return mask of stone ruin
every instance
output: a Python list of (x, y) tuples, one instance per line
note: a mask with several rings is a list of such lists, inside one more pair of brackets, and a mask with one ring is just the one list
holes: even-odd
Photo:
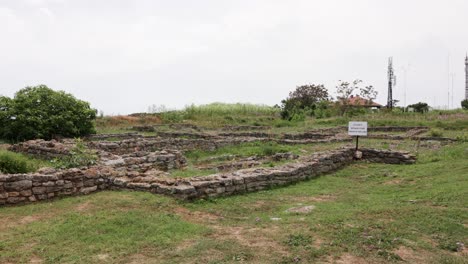
[[(354, 149), (344, 148), (316, 153), (312, 155), (300, 157), (291, 153), (277, 153), (269, 157), (252, 157), (246, 158), (226, 157), (227, 161), (204, 169), (215, 169), (222, 172), (207, 176), (186, 178), (173, 178), (167, 172), (174, 169), (181, 169), (187, 166), (187, 161), (183, 154), (187, 150), (212, 150), (225, 146), (257, 141), (274, 142), (285, 144), (303, 144), (339, 141), (344, 142), (352, 140), (344, 134), (343, 128), (324, 129), (292, 134), (273, 135), (259, 131), (247, 132), (235, 132), (243, 129), (230, 128), (228, 132), (204, 132), (199, 129), (190, 136), (187, 131), (165, 132), (158, 136), (144, 136), (136, 133), (97, 135), (87, 138), (86, 145), (100, 156), (98, 163), (90, 167), (57, 170), (53, 169), (42, 169), (35, 173), (0, 175), (0, 205), (12, 205), (32, 202), (67, 196), (85, 194), (101, 190), (137, 190), (166, 195), (185, 200), (224, 196), (260, 190), (310, 179), (346, 166), (358, 158), (370, 162), (393, 164), (413, 164), (416, 157), (406, 152), (362, 148), (357, 156)], [(74, 140), (58, 141), (33, 140), (11, 146), (10, 150), (49, 159), (67, 156), (74, 145)], [(379, 131), (405, 131), (413, 136), (421, 134), (425, 128), (382, 128), (372, 128)], [(269, 168), (258, 168), (263, 162), (285, 160), (290, 163)], [(104, 141), (110, 138), (117, 141)], [(192, 130), (193, 126), (186, 126)]]
[[(186, 200), (224, 196), (261, 190), (278, 186), (283, 186), (300, 181), (307, 180), (343, 167), (354, 161), (355, 149), (343, 148), (338, 150), (321, 152), (310, 156), (301, 158), (300, 161), (270, 168), (259, 168), (245, 169), (227, 173), (221, 173), (203, 177), (181, 178), (170, 178), (145, 167), (142, 171), (140, 164), (146, 164), (151, 158), (145, 159), (143, 163), (136, 161), (112, 163), (108, 165), (100, 165), (87, 168), (78, 168), (63, 170), (46, 169), (30, 174), (0, 175), (0, 205), (11, 205), (32, 202), (60, 197), (90, 193), (101, 190), (117, 190), (121, 189), (145, 191), (153, 193), (166, 195)], [(370, 149), (361, 149), (363, 159), (368, 161), (395, 164), (411, 164), (415, 162), (415, 157), (406, 152), (386, 151)]]

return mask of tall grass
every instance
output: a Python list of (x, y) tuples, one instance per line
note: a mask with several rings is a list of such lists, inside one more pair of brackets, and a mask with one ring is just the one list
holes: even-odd
[(218, 103), (213, 103), (211, 104), (197, 106), (193, 105), (187, 106), (184, 110), (188, 116), (201, 115), (209, 116), (220, 115), (275, 115), (279, 113), (281, 109), (265, 105), (247, 104), (238, 103), (234, 104)]
[(163, 120), (161, 121), (168, 123), (181, 122), (185, 120), (190, 120), (199, 122), (203, 125), (210, 126), (216, 124), (241, 124), (239, 123), (251, 124), (255, 123), (254, 118), (263, 117), (272, 120), (278, 118), (280, 110), (281, 109), (265, 105), (246, 104), (240, 103), (233, 104), (221, 103), (211, 103), (213, 104), (201, 105), (193, 105), (187, 106), (182, 110), (161, 111), (156, 114)]

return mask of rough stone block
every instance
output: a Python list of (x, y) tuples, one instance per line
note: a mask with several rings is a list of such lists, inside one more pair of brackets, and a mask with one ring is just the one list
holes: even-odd
[(33, 187), (32, 190), (33, 193), (36, 194), (42, 194), (46, 192), (46, 187)]
[(84, 194), (88, 194), (97, 190), (97, 186), (95, 186), (91, 187), (81, 188), (80, 193)]
[(4, 189), (8, 191), (19, 191), (31, 188), (32, 186), (32, 181), (30, 180), (19, 180), (21, 181), (8, 182), (4, 183)]

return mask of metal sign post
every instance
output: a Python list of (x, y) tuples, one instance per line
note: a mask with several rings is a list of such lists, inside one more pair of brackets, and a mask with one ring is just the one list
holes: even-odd
[(351, 121), (350, 123), (349, 121), (348, 131), (348, 135), (352, 136), (356, 136), (356, 151), (358, 151), (358, 146), (359, 136), (367, 136), (367, 122), (361, 122)]

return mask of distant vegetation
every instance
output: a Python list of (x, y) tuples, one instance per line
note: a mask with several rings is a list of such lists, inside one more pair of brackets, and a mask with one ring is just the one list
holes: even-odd
[(184, 120), (216, 119), (223, 119), (226, 121), (232, 121), (236, 118), (262, 116), (279, 116), (280, 109), (275, 107), (264, 105), (248, 104), (238, 103), (234, 104), (218, 103), (213, 103), (211, 104), (197, 106), (195, 105), (186, 106), (183, 110), (168, 110), (163, 106), (159, 106), (154, 105), (150, 107), (150, 113), (159, 116), (163, 122), (180, 122)]
[(415, 112), (424, 113), (428, 112), (429, 110), (429, 105), (427, 103), (419, 102), (420, 103), (409, 105), (408, 104), (408, 108), (413, 108)]
[(466, 99), (462, 101), (461, 104), (461, 105), (464, 110), (468, 110), (468, 99)]
[(62, 91), (55, 91), (43, 85), (32, 87), (27, 87), (17, 92), (13, 98), (9, 98), (4, 96), (0, 96), (0, 120), (2, 125), (0, 128), (0, 138), (12, 141), (19, 141), (38, 138), (49, 139), (56, 137), (77, 137), (95, 133), (94, 122), (93, 122), (96, 117), (96, 110), (91, 108), (88, 102), (76, 99), (75, 97)]
[(281, 101), (281, 118), (291, 121), (304, 120), (306, 116), (314, 116), (318, 118), (331, 116), (331, 113), (329, 109), (331, 98), (327, 90), (324, 85), (319, 85), (309, 84), (296, 87), (294, 91), (290, 92), (289, 97)]
[(370, 109), (360, 106), (357, 107), (349, 104), (349, 100), (355, 93), (359, 93), (360, 97), (366, 100), (367, 103), (372, 104), (377, 95), (377, 91), (370, 85), (361, 88), (362, 80), (355, 80), (352, 82), (340, 81), (336, 87), (336, 91), (338, 96), (336, 102), (333, 101), (324, 85), (309, 84), (305, 85), (297, 86), (295, 90), (291, 92), (288, 97), (281, 102), (281, 117), (286, 120), (293, 121), (303, 121), (308, 116), (318, 118), (326, 118), (334, 116), (355, 116), (371, 112)]

